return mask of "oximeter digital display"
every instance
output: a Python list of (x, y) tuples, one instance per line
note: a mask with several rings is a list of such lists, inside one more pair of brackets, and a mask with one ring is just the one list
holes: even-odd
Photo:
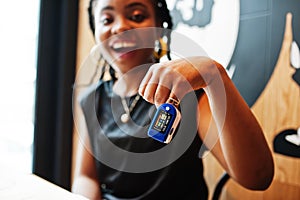
[(151, 123), (148, 132), (148, 136), (149, 136), (158, 141), (165, 143), (170, 143), (173, 137), (181, 118), (181, 115), (178, 109), (173, 104), (167, 103), (163, 103), (165, 104), (160, 105), (157, 110)]

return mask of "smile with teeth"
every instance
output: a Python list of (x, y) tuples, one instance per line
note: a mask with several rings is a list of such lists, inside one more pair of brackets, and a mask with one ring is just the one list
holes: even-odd
[(120, 41), (122, 42), (117, 42), (113, 43), (113, 45), (111, 46), (114, 50), (119, 51), (119, 50), (132, 49), (135, 47), (136, 47), (136, 43), (132, 42), (124, 41)]

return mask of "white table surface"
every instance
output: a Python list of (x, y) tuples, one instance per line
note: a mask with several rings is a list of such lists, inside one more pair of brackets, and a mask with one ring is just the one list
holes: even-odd
[(14, 174), (10, 173), (6, 174), (2, 171), (0, 174), (0, 199), (3, 200), (54, 200), (58, 199), (69, 200), (87, 200), (87, 199), (79, 195), (74, 194), (33, 174)]

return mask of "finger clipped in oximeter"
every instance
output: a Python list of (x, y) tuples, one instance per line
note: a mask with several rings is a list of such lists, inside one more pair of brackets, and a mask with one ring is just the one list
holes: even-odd
[(149, 136), (158, 141), (165, 143), (170, 143), (173, 137), (181, 118), (181, 114), (179, 110), (173, 104), (167, 103), (163, 103), (165, 104), (160, 105), (157, 110), (152, 121), (148, 130), (148, 136)]

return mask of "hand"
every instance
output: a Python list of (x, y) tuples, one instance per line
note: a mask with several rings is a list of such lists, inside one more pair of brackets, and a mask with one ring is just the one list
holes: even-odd
[(219, 67), (223, 67), (215, 62), (209, 58), (205, 57), (191, 57), (189, 58), (179, 59), (162, 63), (158, 63), (151, 66), (145, 76), (140, 85), (139, 90), (140, 95), (146, 100), (157, 105), (164, 103), (168, 101), (169, 97), (180, 100), (189, 92), (203, 88), (210, 84), (213, 80), (215, 76), (216, 72), (219, 72)]

